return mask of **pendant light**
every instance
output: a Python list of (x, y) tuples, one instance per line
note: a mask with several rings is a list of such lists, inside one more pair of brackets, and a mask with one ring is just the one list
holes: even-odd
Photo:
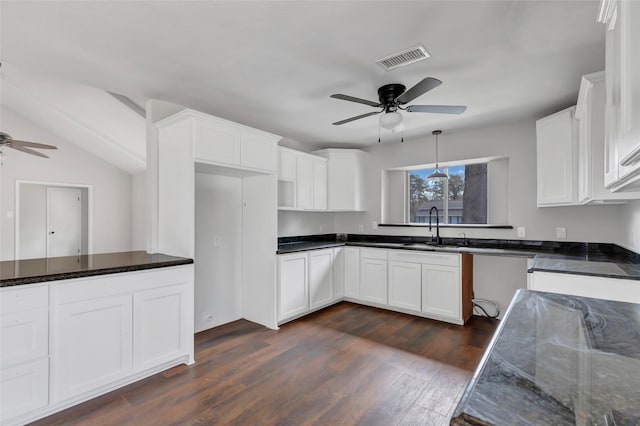
[(431, 133), (436, 136), (436, 167), (435, 171), (427, 176), (427, 179), (433, 180), (444, 179), (448, 179), (448, 175), (446, 173), (442, 172), (439, 169), (438, 158), (438, 136), (443, 132), (440, 130), (435, 130)]

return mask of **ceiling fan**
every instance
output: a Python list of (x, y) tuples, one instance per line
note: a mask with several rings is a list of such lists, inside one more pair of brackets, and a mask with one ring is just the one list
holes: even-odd
[(402, 122), (402, 117), (398, 111), (433, 113), (446, 114), (461, 114), (466, 110), (466, 106), (432, 105), (412, 105), (405, 107), (403, 106), (443, 83), (439, 79), (428, 77), (422, 80), (408, 90), (401, 84), (388, 84), (381, 86), (378, 90), (378, 96), (379, 102), (375, 102), (343, 94), (334, 94), (330, 96), (332, 98), (364, 104), (376, 108), (381, 108), (381, 110), (360, 115), (332, 123), (334, 125), (340, 125), (384, 112), (385, 114), (380, 117), (380, 125), (387, 129), (393, 129)]
[(0, 150), (5, 147), (11, 148), (22, 152), (41, 157), (48, 158), (48, 156), (30, 148), (45, 149), (55, 150), (58, 148), (55, 146), (32, 142), (17, 140), (13, 139), (8, 133), (0, 132)]

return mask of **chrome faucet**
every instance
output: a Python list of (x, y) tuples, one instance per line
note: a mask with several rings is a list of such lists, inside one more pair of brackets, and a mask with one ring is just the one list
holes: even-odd
[(429, 212), (429, 231), (432, 231), (432, 213), (435, 208), (436, 216), (436, 237), (435, 241), (436, 245), (438, 245), (442, 244), (442, 240), (439, 234), (439, 211), (436, 206), (432, 206)]

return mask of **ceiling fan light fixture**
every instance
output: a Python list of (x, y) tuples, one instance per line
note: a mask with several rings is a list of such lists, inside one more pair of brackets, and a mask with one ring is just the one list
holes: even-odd
[(380, 115), (380, 123), (381, 127), (389, 130), (396, 131), (400, 126), (403, 120), (403, 118), (401, 114), (397, 112), (387, 112), (387, 113)]

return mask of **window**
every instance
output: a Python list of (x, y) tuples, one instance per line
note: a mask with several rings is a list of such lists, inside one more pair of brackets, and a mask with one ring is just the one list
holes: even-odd
[(436, 169), (430, 168), (407, 171), (408, 179), (409, 223), (428, 223), (430, 210), (435, 206), (439, 212), (439, 222), (449, 224), (487, 224), (487, 163), (477, 163), (444, 167), (441, 169), (449, 175), (449, 179), (430, 180), (426, 177)]

